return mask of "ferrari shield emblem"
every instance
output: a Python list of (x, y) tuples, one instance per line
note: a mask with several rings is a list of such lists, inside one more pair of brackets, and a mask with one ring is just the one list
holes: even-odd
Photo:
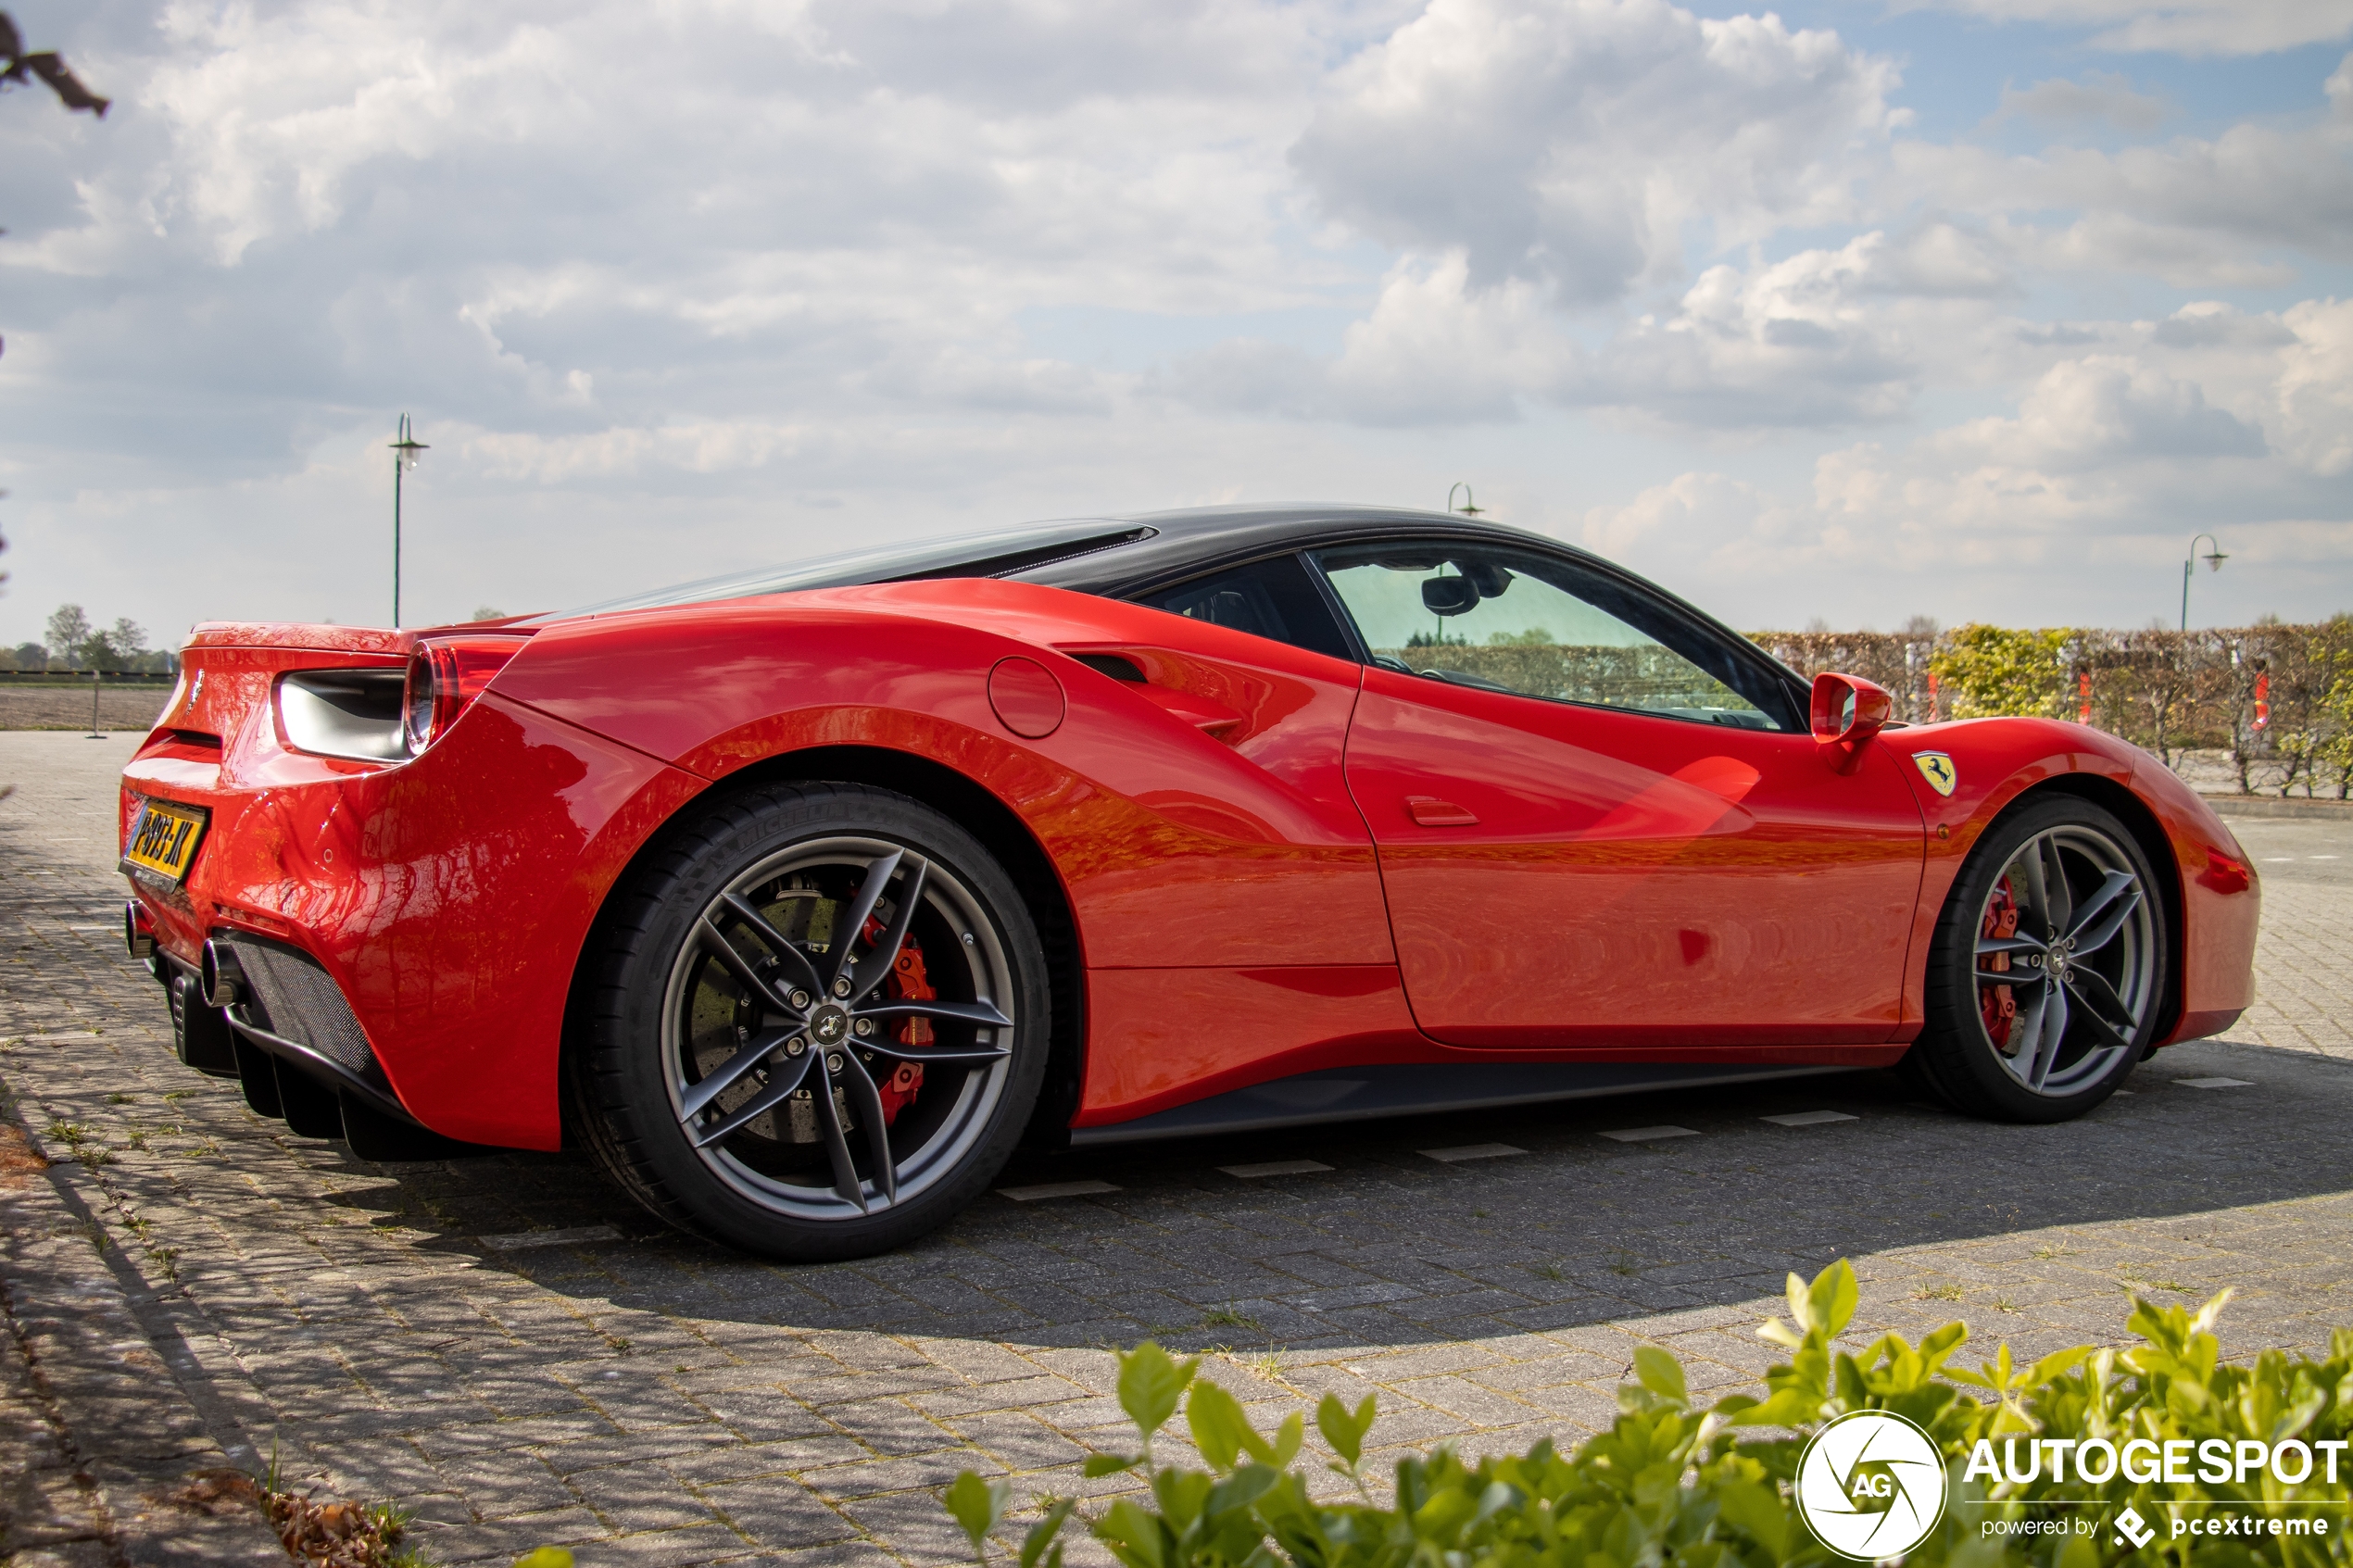
[(1942, 797), (1952, 797), (1957, 783), (1957, 770), (1949, 756), (1941, 752), (1922, 752), (1915, 754), (1914, 759), (1919, 771), (1930, 784)]

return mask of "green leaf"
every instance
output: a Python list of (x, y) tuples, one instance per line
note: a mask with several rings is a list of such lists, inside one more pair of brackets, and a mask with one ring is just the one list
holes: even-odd
[(1194, 1382), (1187, 1401), (1187, 1416), (1195, 1445), (1212, 1470), (1222, 1473), (1232, 1470), (1241, 1449), (1247, 1443), (1263, 1449), (1239, 1401), (1221, 1386), (1204, 1379)]
[(1814, 1327), (1813, 1306), (1806, 1284), (1793, 1271), (1787, 1273), (1785, 1284), (1785, 1297), (1790, 1307), (1792, 1319), (1801, 1332)]
[(1739, 1411), (1731, 1416), (1732, 1424), (1738, 1425), (1804, 1425), (1820, 1418), (1819, 1399), (1798, 1388), (1786, 1388), (1777, 1392), (1766, 1400)]
[(1317, 1406), (1316, 1418), (1319, 1430), (1326, 1441), (1346, 1464), (1353, 1467), (1361, 1461), (1364, 1440), (1373, 1424), (1376, 1412), (1376, 1398), (1368, 1394), (1353, 1413), (1337, 1395), (1327, 1392)]
[(1167, 1558), (1167, 1545), (1161, 1521), (1130, 1499), (1120, 1499), (1093, 1527), (1094, 1533), (1132, 1568), (1164, 1568)]
[(1272, 1488), (1279, 1478), (1279, 1471), (1266, 1464), (1253, 1464), (1243, 1467), (1215, 1485), (1209, 1493), (1203, 1508), (1204, 1516), (1213, 1522), (1224, 1514), (1248, 1507)]
[(1859, 1288), (1851, 1264), (1842, 1257), (1820, 1273), (1807, 1291), (1810, 1312), (1809, 1327), (1818, 1329), (1825, 1339), (1835, 1338), (1852, 1319), (1859, 1300)]
[(1720, 1516), (1758, 1542), (1776, 1562), (1787, 1560), (1791, 1536), (1789, 1506), (1774, 1488), (1743, 1479), (1725, 1481), (1717, 1493)]
[(1178, 1364), (1154, 1342), (1147, 1341), (1119, 1358), (1117, 1394), (1121, 1406), (1147, 1439), (1173, 1415), (1199, 1364), (1198, 1357)]
[(1645, 1344), (1637, 1347), (1633, 1353), (1633, 1369), (1641, 1385), (1654, 1394), (1679, 1403), (1688, 1402), (1688, 1390), (1684, 1373), (1676, 1358), (1661, 1347)]
[(2081, 1346), (2057, 1351), (2039, 1360), (2025, 1373), (2022, 1382), (2024, 1386), (2034, 1387), (2048, 1384), (2082, 1363), (2093, 1353), (2093, 1346)]
[(1055, 1499), (1043, 1517), (1026, 1533), (1020, 1552), (1020, 1568), (1035, 1568), (1050, 1543), (1055, 1543), (1058, 1555), (1059, 1546), (1055, 1539), (1076, 1505), (1076, 1499), (1063, 1498)]
[(1302, 1412), (1294, 1411), (1278, 1425), (1269, 1462), (1279, 1468), (1287, 1468), (1296, 1457), (1303, 1442), (1303, 1418)]
[(976, 1557), (986, 1558), (985, 1540), (1002, 1517), (1010, 1498), (1010, 1487), (1005, 1482), (987, 1483), (973, 1471), (963, 1471), (945, 1490), (942, 1501), (971, 1540)]
[(517, 1560), (514, 1568), (573, 1568), (574, 1556), (568, 1550), (560, 1547), (547, 1546), (537, 1549)]
[(1091, 1453), (1083, 1463), (1083, 1474), (1088, 1478), (1097, 1478), (1128, 1470), (1141, 1462), (1144, 1455), (1124, 1456), (1107, 1453)]

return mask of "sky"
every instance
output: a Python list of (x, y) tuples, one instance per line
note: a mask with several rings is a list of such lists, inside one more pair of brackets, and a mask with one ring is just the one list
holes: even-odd
[(61, 601), (170, 644), (200, 619), (389, 622), (394, 428), (404, 411), (429, 449), (403, 487), (404, 620), (539, 610), (906, 536), (1189, 505), (1308, 500), (1441, 507), (1461, 481), (1491, 517), (1600, 550), (1743, 627), (2174, 623), (2192, 536), (2209, 533), (2229, 559), (2191, 586), (2196, 626), (2353, 609), (2353, 0), (1806, 0), (1773, 10), (1658, 0), (10, 0), (19, 29), (116, 103), (103, 122), (31, 91), (0, 97), (0, 643), (31, 639)]

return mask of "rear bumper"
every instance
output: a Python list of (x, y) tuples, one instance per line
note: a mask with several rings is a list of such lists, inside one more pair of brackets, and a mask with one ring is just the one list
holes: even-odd
[(292, 753), (280, 743), (266, 700), (212, 762), (160, 732), (124, 770), (122, 832), (150, 795), (208, 809), (211, 822), (182, 885), (132, 870), (132, 891), (154, 922), (158, 961), (193, 969), (208, 938), (234, 945), (255, 996), (229, 1014), (240, 1040), (382, 1112), (464, 1142), (552, 1150), (561, 1145), (557, 1078), (564, 1010), (579, 954), (598, 908), (633, 853), (704, 781), (489, 693), (422, 757), (390, 767)]

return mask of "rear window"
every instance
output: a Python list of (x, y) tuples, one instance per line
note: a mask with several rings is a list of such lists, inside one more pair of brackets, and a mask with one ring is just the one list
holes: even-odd
[(1147, 526), (1112, 524), (1096, 518), (912, 542), (817, 558), (684, 583), (533, 618), (543, 621), (723, 600), (787, 592), (949, 577), (997, 576), (1149, 538), (1158, 531)]

